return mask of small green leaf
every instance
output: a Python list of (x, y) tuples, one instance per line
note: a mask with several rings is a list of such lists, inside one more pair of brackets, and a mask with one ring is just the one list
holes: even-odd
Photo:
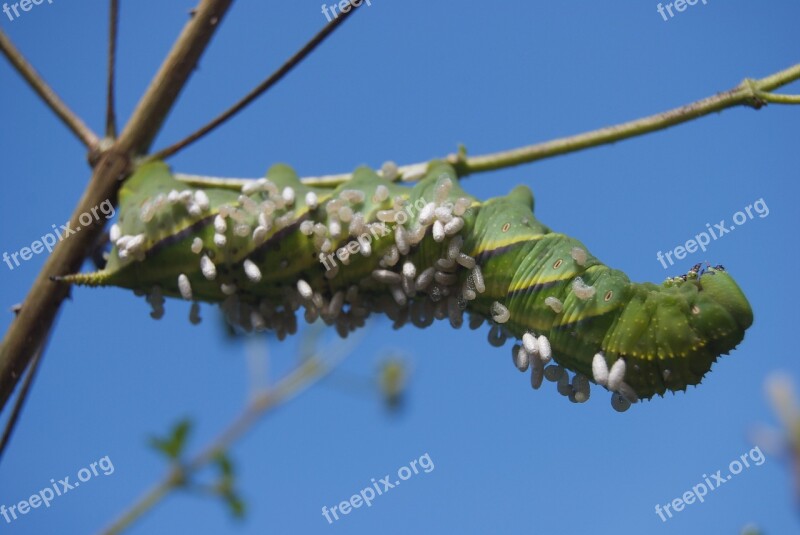
[(223, 477), (228, 478), (233, 478), (234, 474), (233, 465), (229, 457), (225, 453), (221, 452), (215, 456), (215, 463), (218, 467)]
[(175, 461), (179, 459), (184, 450), (190, 430), (192, 426), (192, 422), (188, 419), (183, 419), (174, 426), (167, 438), (152, 437), (149, 441), (151, 446), (165, 455), (171, 460)]
[(228, 491), (223, 496), (225, 501), (229, 508), (230, 512), (235, 518), (240, 519), (244, 518), (245, 514), (245, 504), (241, 498), (234, 491)]

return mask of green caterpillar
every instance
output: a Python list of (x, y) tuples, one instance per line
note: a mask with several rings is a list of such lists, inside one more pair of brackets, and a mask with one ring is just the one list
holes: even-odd
[(435, 320), (447, 318), (458, 328), (465, 310), (474, 329), (486, 318), (492, 323), (489, 341), (499, 347), (510, 336), (522, 342), (513, 347), (513, 361), (522, 372), (531, 369), (531, 386), (538, 388), (544, 377), (557, 383), (559, 392), (578, 403), (588, 400), (590, 381), (611, 390), (613, 407), (624, 411), (631, 402), (698, 384), (719, 355), (726, 354), (740, 343), (753, 318), (751, 308), (737, 285), (721, 266), (701, 272), (696, 269), (660, 285), (632, 283), (625, 274), (601, 264), (579, 241), (552, 231), (534, 218), (532, 192), (520, 185), (507, 196), (480, 202), (460, 189), (453, 167), (434, 161), (425, 178), (413, 187), (400, 186), (364, 167), (357, 170), (350, 181), (333, 189), (304, 186), (290, 167), (275, 165), (264, 178), (236, 190), (224, 188), (187, 190), (162, 162), (146, 164), (127, 180), (120, 192), (119, 222), (110, 229), (113, 248), (104, 271), (66, 276), (62, 280), (77, 284), (126, 287), (147, 296), (156, 319), (163, 315), (164, 296), (193, 300), (191, 321), (198, 322), (198, 302), (219, 303), (230, 322), (247, 330), (275, 329), (281, 338), (296, 331), (296, 311), (302, 307), (306, 321), (324, 320), (343, 336), (363, 324), (370, 312), (384, 312), (399, 326), (409, 322), (424, 328)]

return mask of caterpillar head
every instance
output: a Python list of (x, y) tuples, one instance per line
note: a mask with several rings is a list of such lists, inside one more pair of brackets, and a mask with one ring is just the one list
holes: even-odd
[(691, 271), (685, 276), (669, 280), (660, 286), (650, 284), (636, 285), (630, 300), (606, 336), (604, 347), (606, 358), (610, 364), (621, 358), (625, 359), (628, 370), (624, 380), (642, 399), (670, 391), (685, 390), (687, 386), (699, 384), (718, 357), (731, 351), (742, 341), (746, 329), (752, 324), (753, 316), (749, 303), (733, 279), (723, 269), (715, 268), (698, 275)]

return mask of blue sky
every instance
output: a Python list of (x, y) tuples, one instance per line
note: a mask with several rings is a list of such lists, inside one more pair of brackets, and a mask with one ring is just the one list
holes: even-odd
[[(129, 533), (406, 533), (410, 532), (513, 533), (736, 533), (750, 522), (773, 534), (798, 531), (787, 466), (774, 452), (664, 523), (654, 511), (753, 449), (752, 432), (759, 424), (777, 425), (764, 394), (764, 378), (781, 369), (800, 382), (793, 343), (800, 291), (790, 275), (797, 258), (800, 108), (732, 109), (661, 133), (517, 168), (467, 178), (464, 187), (479, 198), (503, 195), (520, 182), (533, 188), (537, 218), (582, 241), (606, 264), (623, 270), (635, 281), (660, 281), (703, 260), (724, 264), (750, 298), (756, 321), (739, 348), (719, 361), (701, 387), (616, 414), (598, 389), (586, 405), (571, 405), (548, 384), (536, 393), (512, 365), (508, 348), (495, 349), (486, 342), (487, 330), (454, 330), (442, 323), (425, 330), (394, 331), (386, 318), (372, 318), (358, 347), (335, 374), (273, 413), (232, 450), (249, 513), (243, 523), (232, 520), (219, 502), (194, 495), (172, 495)], [(260, 177), (272, 163), (287, 162), (304, 175), (347, 171), (361, 164), (410, 163), (445, 155), (462, 143), (475, 155), (573, 134), (671, 108), (797, 64), (797, 1), (707, 1), (664, 21), (653, 2), (523, 2), (440, 2), (372, 0), (300, 68), (231, 123), (170, 161), (178, 172)], [(251, 380), (246, 345), (225, 340), (214, 310), (204, 307), (202, 327), (189, 325), (187, 303), (169, 301), (162, 321), (151, 320), (146, 302), (126, 291), (77, 289), (65, 304), (17, 433), (0, 467), (0, 504), (10, 505), (108, 455), (115, 469), (0, 528), (8, 533), (93, 532), (106, 524), (164, 474), (164, 462), (145, 443), (184, 416), (197, 421), (189, 449), (194, 452), (221, 430), (245, 402)], [(83, 149), (2, 60), (0, 61), (1, 250), (14, 252), (68, 219), (90, 175)], [(261, 80), (326, 22), (319, 2), (296, 1), (235, 4), (154, 145), (161, 147), (189, 133)], [(10, 20), (0, 13), (0, 25), (69, 105), (97, 131), (102, 131), (107, 3), (52, 1)], [(122, 5), (118, 87), (119, 117), (127, 118), (186, 18), (193, 2), (142, 0)], [(413, 370), (405, 411), (391, 418), (368, 388), (382, 357), (405, 354)], [(667, 271), (655, 254), (673, 248), (762, 198), (770, 215), (755, 218)], [(330, 525), (320, 512), (427, 454), (435, 466)], [(0, 263), (0, 309), (22, 301), (45, 258), (39, 254), (12, 271)], [(268, 348), (273, 376), (291, 368), (299, 339), (254, 343), (260, 352)], [(338, 341), (327, 332), (323, 351), (335, 351)], [(11, 321), (9, 313), (0, 316), (3, 331)]]

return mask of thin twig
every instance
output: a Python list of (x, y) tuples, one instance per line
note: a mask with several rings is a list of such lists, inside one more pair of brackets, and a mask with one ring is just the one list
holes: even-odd
[(316, 354), (305, 360), (293, 371), (270, 389), (255, 396), (219, 436), (186, 463), (177, 464), (170, 469), (163, 479), (146, 492), (135, 504), (121, 515), (108, 527), (102, 531), (102, 535), (115, 535), (121, 533), (151, 509), (167, 495), (189, 479), (191, 475), (208, 465), (221, 453), (225, 452), (271, 410), (281, 406), (333, 370), (352, 350), (358, 337), (342, 344), (332, 355), (323, 360)]
[(282, 79), (295, 67), (300, 63), (360, 7), (351, 5), (352, 8), (331, 21), (298, 51), (292, 56), (279, 68), (241, 99), (227, 110), (198, 130), (184, 139), (151, 155), (148, 160), (163, 160), (173, 155), (203, 137), (238, 113)]
[[(71, 217), (71, 228), (80, 227), (79, 216), (90, 211), (106, 200), (116, 204), (116, 195), (122, 180), (130, 170), (132, 156), (147, 150), (218, 26), (233, 0), (200, 0), (193, 17), (186, 25), (134, 111), (132, 117), (112, 146), (101, 153), (89, 183)], [(50, 277), (78, 272), (82, 263), (103, 228), (103, 224), (95, 223), (59, 243), (46, 261), (24, 302), (21, 311), (11, 324), (0, 347), (0, 411), (4, 407), (33, 355), (36, 346), (29, 341), (42, 339), (49, 333), (62, 303), (70, 291), (66, 285), (54, 283)]]
[(800, 78), (800, 63), (769, 77), (759, 80), (746, 79), (735, 88), (681, 107), (637, 120), (612, 126), (575, 136), (553, 140), (548, 142), (482, 156), (465, 158), (460, 166), (460, 176), (503, 168), (531, 162), (545, 158), (611, 143), (678, 125), (734, 106), (745, 105), (759, 109), (764, 103), (763, 92), (789, 83)]
[(117, 38), (119, 15), (119, 4), (118, 0), (110, 0), (109, 25), (108, 56), (107, 72), (106, 117), (106, 129), (105, 133), (106, 137), (113, 139), (117, 134), (117, 129), (115, 107), (115, 79), (116, 57)]
[(761, 99), (769, 103), (784, 104), (800, 104), (800, 95), (795, 95), (779, 94), (767, 92), (763, 92), (758, 95)]
[(110, 526), (101, 532), (104, 535), (115, 535), (122, 532), (142, 516), (149, 511), (180, 484), (181, 480), (179, 479), (180, 469), (176, 467), (169, 473), (165, 479), (146, 492), (136, 504), (122, 515)]
[(42, 356), (48, 340), (42, 340), (30, 363), (25, 379), (19, 392), (17, 400), (13, 407), (1, 439), (0, 440), (0, 458), (1, 460), (9, 443), (34, 379), (37, 373), (42, 360)]
[[(178, 173), (174, 173), (175, 178), (189, 185), (197, 187), (211, 187), (223, 189), (240, 190), (242, 186), (256, 179), (253, 178), (230, 178)], [(308, 185), (320, 187), (334, 187), (347, 181), (352, 177), (352, 173), (337, 174), (303, 178), (302, 181)], [(418, 180), (423, 177), (428, 168), (428, 162), (399, 166), (397, 180), (409, 182)], [(375, 172), (382, 177), (382, 169)]]
[(39, 95), (42, 100), (88, 149), (95, 149), (99, 142), (99, 138), (60, 98), (44, 80), (38, 72), (30, 65), (22, 54), (14, 45), (1, 29), (0, 32), (0, 51), (6, 57), (13, 67), (25, 80), (32, 89)]
[[(455, 167), (460, 176), (505, 168), (603, 145), (661, 130), (739, 105), (745, 105), (758, 108), (767, 102), (782, 104), (800, 104), (799, 96), (768, 93), (774, 89), (800, 79), (800, 63), (789, 68), (759, 80), (746, 79), (735, 88), (681, 107), (632, 121), (576, 135), (511, 150), (471, 157), (460, 154), (453, 154), (446, 157)], [(178, 179), (198, 187), (238, 188), (254, 179), (206, 177), (197, 175), (175, 174)], [(303, 184), (321, 187), (334, 187), (350, 179), (351, 173), (302, 178)], [(398, 167), (400, 181), (417, 181), (424, 175), (429, 163), (422, 162)]]
[(201, 0), (200, 4), (192, 13), (192, 19), (185, 27), (134, 111), (128, 123), (120, 134), (117, 148), (122, 151), (142, 155), (146, 153), (177, 98), (197, 64), (207, 45), (233, 0)]

